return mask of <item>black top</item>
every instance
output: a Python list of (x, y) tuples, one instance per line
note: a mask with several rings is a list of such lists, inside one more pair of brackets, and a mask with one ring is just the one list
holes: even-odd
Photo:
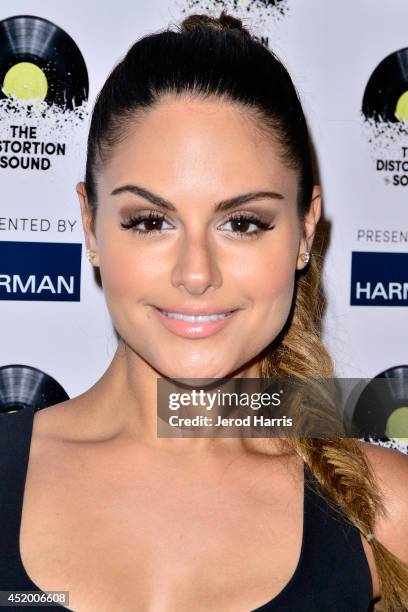
[[(307, 483), (313, 481), (313, 477), (305, 464), (304, 511), (301, 553), (295, 570), (290, 580), (276, 597), (251, 612), (367, 612), (372, 598), (372, 584), (370, 570), (358, 530), (327, 504)], [(24, 568), (20, 554), (19, 541), (22, 506), (32, 433), (34, 409), (22, 409), (17, 412), (0, 414), (0, 591), (35, 591), (40, 594), (44, 592), (30, 579)], [(30, 609), (57, 610), (69, 610), (69, 608), (58, 604), (46, 606), (13, 606), (5, 609), (26, 611)]]

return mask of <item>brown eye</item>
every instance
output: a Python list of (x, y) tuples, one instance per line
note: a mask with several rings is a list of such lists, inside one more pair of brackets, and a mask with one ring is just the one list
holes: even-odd
[(251, 223), (247, 218), (243, 217), (244, 218), (236, 218), (231, 220), (231, 226), (236, 228), (236, 231), (240, 232), (247, 233), (248, 229), (251, 225), (255, 225), (255, 223)]
[[(123, 222), (120, 224), (122, 228), (127, 230), (130, 229), (140, 234), (149, 234), (162, 231), (161, 224), (166, 220), (165, 216), (152, 212), (148, 214), (143, 214), (130, 218), (127, 222)], [(140, 229), (136, 226), (144, 224), (145, 229)]]
[[(258, 237), (262, 232), (273, 229), (276, 226), (265, 222), (253, 215), (240, 214), (240, 215), (231, 216), (228, 220), (226, 224), (230, 224), (233, 229), (227, 231), (241, 238), (247, 238)], [(248, 231), (252, 225), (256, 228)]]

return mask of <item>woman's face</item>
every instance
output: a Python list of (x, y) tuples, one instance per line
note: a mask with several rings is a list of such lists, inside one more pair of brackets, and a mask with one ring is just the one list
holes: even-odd
[[(116, 145), (98, 177), (98, 202), (94, 235), (89, 230), (89, 216), (82, 185), (78, 186), (88, 247), (97, 252), (93, 264), (99, 266), (107, 304), (117, 331), (131, 349), (135, 359), (141, 359), (162, 375), (171, 378), (217, 378), (233, 374), (251, 376), (258, 372), (254, 359), (278, 334), (286, 322), (292, 302), (295, 270), (305, 266), (299, 256), (312, 243), (315, 226), (320, 214), (320, 199), (317, 186), (305, 226), (307, 243), (304, 238), (296, 207), (298, 175), (282, 163), (275, 143), (256, 132), (242, 109), (226, 102), (167, 96), (141, 119), (130, 125), (123, 140)], [(180, 315), (198, 312), (225, 316), (207, 321), (181, 320)], [(251, 368), (243, 367), (252, 360)], [(160, 310), (174, 315), (160, 314)]]

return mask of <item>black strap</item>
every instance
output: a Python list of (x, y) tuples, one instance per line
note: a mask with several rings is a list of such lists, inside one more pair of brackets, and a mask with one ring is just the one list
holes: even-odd
[(22, 514), (23, 500), (34, 417), (34, 409), (27, 407), (16, 412), (1, 414), (0, 419), (0, 462), (1, 476), (0, 497), (1, 519), (1, 556), (7, 555), (7, 562), (12, 562), (18, 558), (19, 544), (19, 536)]

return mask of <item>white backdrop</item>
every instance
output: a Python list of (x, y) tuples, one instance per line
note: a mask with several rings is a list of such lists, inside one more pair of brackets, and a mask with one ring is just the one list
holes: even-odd
[[(325, 216), (331, 223), (331, 238), (325, 262), (324, 279), (328, 300), (323, 337), (334, 356), (338, 376), (372, 378), (393, 367), (408, 364), (407, 295), (395, 293), (393, 301), (386, 294), (386, 282), (399, 283), (408, 292), (408, 186), (393, 185), (394, 172), (377, 171), (377, 159), (402, 159), (402, 146), (408, 145), (408, 123), (384, 124), (381, 135), (378, 127), (368, 125), (361, 112), (364, 91), (372, 72), (386, 56), (408, 46), (408, 5), (406, 0), (307, 0), (233, 2), (226, 0), (223, 5), (227, 11), (243, 19), (255, 34), (268, 37), (269, 45), (285, 63), (299, 91), (310, 126), (318, 158), (324, 195)], [(25, 299), (6, 291), (4, 275), (9, 274), (19, 245), (10, 245), (6, 264), (4, 244), (0, 254), (0, 298), (1, 320), (0, 366), (22, 364), (36, 367), (56, 379), (71, 397), (83, 392), (94, 383), (108, 366), (117, 344), (101, 291), (94, 281), (92, 270), (82, 249), (80, 301), (39, 300), (26, 292)], [(74, 184), (83, 178), (88, 117), (83, 120), (74, 112), (50, 116), (44, 121), (27, 120), (18, 110), (11, 114), (1, 106), (0, 137), (2, 141), (10, 139), (14, 125), (35, 125), (37, 140), (65, 143), (65, 156), (50, 156), (51, 167), (46, 171), (1, 168), (0, 242), (81, 243), (83, 235)], [(187, 2), (163, 0), (116, 1), (90, 0), (64, 3), (47, 0), (3, 0), (0, 6), (0, 21), (16, 15), (38, 16), (49, 20), (67, 32), (79, 47), (87, 66), (90, 87), (88, 112), (109, 71), (137, 38), (177, 22), (191, 12), (205, 12), (219, 16), (222, 4), (214, 2), (195, 2), (192, 9)], [(366, 305), (350, 305), (353, 251), (385, 254), (379, 259), (368, 259), (368, 276), (355, 272), (362, 288), (371, 277), (371, 289), (381, 280), (380, 303), (372, 297)], [(391, 266), (390, 253), (399, 254), (397, 274)], [(49, 230), (39, 232), (40, 218)]]

